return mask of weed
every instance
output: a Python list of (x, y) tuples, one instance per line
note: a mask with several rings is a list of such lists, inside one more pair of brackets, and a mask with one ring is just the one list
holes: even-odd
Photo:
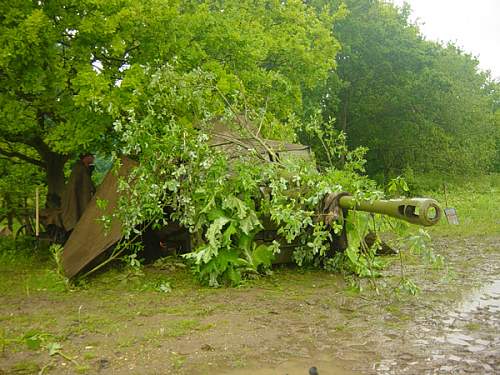
[(48, 340), (53, 338), (53, 335), (46, 333), (35, 331), (30, 331), (25, 334), (22, 338), (28, 349), (32, 350), (36, 350), (40, 349), (43, 344)]
[(75, 366), (75, 368), (78, 368), (82, 366), (74, 359), (76, 358), (71, 357), (63, 352), (62, 350), (62, 346), (60, 343), (56, 342), (51, 342), (47, 343), (46, 348), (48, 351), (49, 356), (59, 356), (68, 361), (73, 363)]
[(157, 278), (159, 279), (144, 282), (139, 288), (139, 290), (144, 291), (154, 291), (162, 293), (168, 293), (172, 292), (172, 287), (170, 281), (167, 280), (163, 278)]
[(59, 244), (54, 244), (50, 246), (49, 250), (51, 254), (56, 266), (56, 273), (62, 277), (66, 277), (64, 275), (64, 270), (62, 264), (62, 256), (63, 246)]
[(186, 356), (173, 352), (172, 353), (172, 368), (175, 370), (180, 370), (186, 361)]
[(220, 305), (216, 307), (217, 306), (205, 305), (207, 306), (203, 306), (199, 309), (195, 311), (194, 315), (198, 316), (199, 317), (206, 317), (213, 314), (214, 312), (215, 311), (221, 307)]

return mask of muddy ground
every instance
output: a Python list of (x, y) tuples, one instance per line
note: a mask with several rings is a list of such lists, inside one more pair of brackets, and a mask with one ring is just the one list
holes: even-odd
[[(145, 269), (146, 277), (110, 271), (90, 281), (88, 285), (67, 291), (49, 267), (0, 266), (0, 374), (305, 374), (315, 365), (319, 374), (388, 374), (461, 373), (488, 374), (500, 373), (500, 235), (464, 238), (440, 237), (434, 240), (435, 253), (445, 257), (444, 266), (422, 262), (418, 257), (405, 252), (403, 274), (398, 256), (387, 258), (391, 264), (383, 277), (372, 282), (363, 279), (360, 292), (340, 276), (320, 271), (302, 271), (290, 268), (277, 268), (273, 275), (253, 281), (239, 288), (212, 289), (200, 287), (192, 278), (188, 270), (173, 262)], [(401, 283), (401, 275), (417, 284), (420, 290), (414, 297)]]

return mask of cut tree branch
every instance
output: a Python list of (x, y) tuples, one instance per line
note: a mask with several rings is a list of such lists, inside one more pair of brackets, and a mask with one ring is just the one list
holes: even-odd
[[(280, 164), (279, 159), (277, 155), (273, 149), (271, 149), (267, 143), (251, 130), (247, 123), (248, 119), (246, 113), (245, 114), (245, 121), (242, 121), (238, 115), (237, 112), (226, 97), (220, 90), (216, 85), (215, 88), (218, 93), (222, 98), (233, 114), (235, 119), (240, 125), (240, 126), (246, 130), (248, 134), (262, 146), (270, 156), (273, 161)], [(247, 111), (247, 106), (245, 106), (245, 112)]]

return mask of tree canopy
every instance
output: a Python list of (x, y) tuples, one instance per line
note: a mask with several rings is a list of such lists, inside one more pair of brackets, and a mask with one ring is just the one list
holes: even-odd
[(337, 121), (337, 127), (347, 134), (349, 143), (354, 146), (362, 145), (368, 147), (368, 169), (371, 174), (379, 173), (398, 175), (408, 167), (420, 173), (434, 172), (470, 174), (491, 171), (497, 148), (494, 143), (498, 133), (498, 122), (495, 118), (494, 99), (495, 86), (488, 74), (479, 70), (477, 59), (453, 45), (443, 45), (425, 40), (416, 25), (412, 24), (408, 18), (410, 11), (408, 7), (399, 8), (382, 1), (360, 0), (346, 0), (346, 4), (349, 14), (333, 26), (334, 34), (342, 44), (342, 51), (337, 56), (337, 69), (331, 73), (331, 85), (325, 89), (324, 97), (337, 95), (338, 101), (323, 100), (325, 118), (334, 117)]

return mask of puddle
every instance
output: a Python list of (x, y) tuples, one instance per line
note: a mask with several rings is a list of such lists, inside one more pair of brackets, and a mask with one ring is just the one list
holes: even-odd
[(410, 341), (407, 350), (413, 354), (404, 358), (385, 358), (376, 365), (377, 374), (402, 374), (419, 372), (446, 373), (462, 373), (491, 374), (500, 373), (500, 280), (496, 280), (483, 286), (449, 311), (443, 311), (432, 319), (424, 321), (413, 327), (410, 336), (415, 335), (416, 339)]
[(465, 301), (459, 309), (459, 313), (470, 313), (476, 310), (481, 309), (488, 309), (496, 313), (500, 312), (500, 280), (495, 280), (495, 281), (484, 286), (480, 289), (478, 293), (474, 294), (470, 299)]

